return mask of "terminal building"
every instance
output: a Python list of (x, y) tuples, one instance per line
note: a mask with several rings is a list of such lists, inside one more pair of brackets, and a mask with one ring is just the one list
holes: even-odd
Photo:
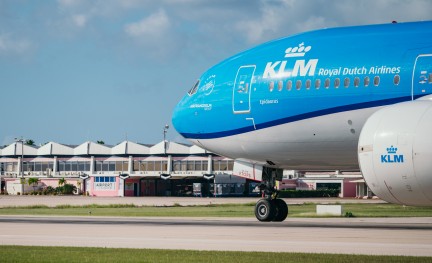
[[(199, 147), (172, 142), (164, 141), (154, 145), (141, 144), (129, 141), (125, 141), (113, 146), (109, 146), (88, 141), (76, 146), (64, 145), (53, 141), (39, 147), (33, 146), (18, 141), (0, 149), (0, 166), (2, 186), (2, 193), (19, 195), (41, 190), (49, 186), (56, 188), (59, 184), (59, 179), (64, 178), (68, 184), (73, 184), (77, 189), (76, 193), (94, 196), (247, 196), (260, 195), (256, 188), (257, 182), (233, 175), (234, 160), (209, 152)], [(369, 197), (371, 194), (364, 182), (360, 173), (303, 173), (299, 171), (284, 171), (284, 179), (277, 185), (281, 189), (299, 189), (306, 190), (329, 188), (341, 190), (340, 197)], [(27, 183), (29, 178), (38, 178), (37, 185)]]

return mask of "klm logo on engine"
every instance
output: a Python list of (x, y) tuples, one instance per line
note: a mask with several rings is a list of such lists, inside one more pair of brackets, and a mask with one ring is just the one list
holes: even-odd
[(403, 163), (404, 161), (404, 156), (401, 154), (397, 154), (397, 152), (398, 148), (394, 147), (393, 148), (393, 145), (386, 149), (387, 150), (387, 154), (383, 155), (381, 155), (381, 163)]
[[(301, 77), (308, 76), (314, 76), (318, 62), (318, 59), (311, 59), (307, 60), (303, 59), (297, 59), (303, 57), (313, 48), (310, 46), (304, 46), (304, 42), (298, 45), (300, 46), (292, 47), (288, 47), (285, 51), (285, 57), (287, 60), (276, 61), (272, 62), (267, 62), (264, 72), (263, 79), (270, 78), (292, 77), (301, 76)], [(289, 58), (291, 58), (298, 58), (295, 60)]]

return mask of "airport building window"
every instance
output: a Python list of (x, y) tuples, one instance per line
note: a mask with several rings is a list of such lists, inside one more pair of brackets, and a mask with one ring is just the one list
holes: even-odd
[(90, 162), (78, 162), (78, 170), (81, 171), (90, 171)]
[(187, 161), (187, 170), (189, 171), (193, 171), (195, 170), (195, 166), (194, 161)]
[(115, 171), (122, 172), (127, 172), (129, 167), (129, 162), (127, 161), (119, 161), (115, 162)]
[(274, 89), (274, 83), (275, 82), (271, 81), (269, 83), (269, 90), (271, 93)]
[(6, 172), (16, 172), (18, 167), (17, 168), (18, 164), (17, 163), (11, 162), (5, 162), (3, 163), (3, 167), (2, 169)]
[(368, 87), (370, 83), (370, 79), (367, 75), (364, 79), (364, 86), (367, 87)]
[(195, 161), (195, 171), (207, 171), (208, 169), (208, 161)]
[(280, 81), (278, 81), (278, 91), (281, 91), (283, 88), (283, 83), (280, 79)]
[(29, 172), (34, 171), (34, 162), (23, 162), (23, 171), (25, 172)]
[(208, 161), (195, 160), (197, 161), (191, 160), (178, 160), (173, 162), (173, 171), (206, 171), (208, 167), (207, 162)]
[(318, 89), (320, 88), (321, 84), (321, 80), (320, 79), (316, 79), (315, 82), (315, 88)]
[(228, 170), (233, 171), (234, 163), (234, 161), (232, 160), (227, 161), (228, 163)]
[(187, 171), (187, 161), (174, 161), (173, 164), (173, 171)]
[(155, 161), (154, 164), (154, 171), (163, 171), (162, 168), (162, 163), (159, 161)]
[(148, 171), (148, 163), (144, 161), (140, 162), (139, 163), (139, 171)]
[(58, 164), (58, 171), (62, 172), (65, 171), (90, 171), (90, 162), (86, 162), (68, 161), (59, 161)]
[(111, 176), (112, 177), (104, 176), (95, 176), (94, 178), (94, 182), (116, 182), (116, 178)]
[(340, 79), (338, 78), (337, 77), (334, 81), (334, 86), (335, 88), (339, 88), (340, 84)]
[(354, 87), (358, 87), (360, 83), (360, 78), (359, 77), (355, 77), (354, 80)]
[(399, 85), (400, 81), (400, 76), (399, 75), (395, 75), (394, 78), (394, 85)]
[(379, 76), (375, 76), (374, 79), (374, 86), (378, 86), (380, 82), (380, 77)]
[(133, 171), (139, 171), (139, 166), (140, 162), (138, 161), (133, 161)]
[(155, 168), (154, 161), (148, 161), (147, 164), (147, 171), (155, 171)]
[(325, 80), (324, 86), (327, 90), (330, 86), (330, 79), (328, 78), (326, 79)]
[(200, 171), (204, 170), (202, 168), (202, 162), (200, 161), (195, 161), (194, 164), (194, 168), (192, 169), (196, 171)]
[[(150, 171), (162, 172), (167, 171), (168, 163), (167, 161), (141, 161), (137, 162), (134, 162), (134, 170), (137, 171), (147, 172)], [(140, 170), (135, 170), (135, 169), (139, 169)]]
[(33, 171), (40, 171), (42, 170), (42, 166), (40, 162), (33, 162), (35, 163), (30, 163), (28, 164), (33, 165), (34, 169)]
[(289, 92), (292, 88), (292, 82), (293, 81), (289, 80), (288, 79), (287, 83), (286, 87), (287, 85), (287, 89)]
[(213, 160), (212, 163), (213, 171), (233, 171), (234, 161), (230, 160)]
[(296, 89), (299, 90), (300, 90), (302, 85), (302, 81), (301, 80), (297, 80), (296, 83)]
[(348, 77), (344, 79), (344, 87), (347, 88), (348, 88), (350, 84), (350, 80)]
[(58, 164), (58, 170), (61, 171), (71, 171), (71, 162), (59, 161)]
[(100, 172), (114, 172), (115, 170), (115, 162), (103, 161), (96, 161), (95, 170), (95, 171)]
[(46, 172), (49, 170), (53, 171), (53, 162), (24, 162), (23, 165), (23, 171), (26, 172)]
[(227, 171), (228, 169), (228, 164), (226, 160), (218, 160), (220, 161), (216, 161), (216, 167), (218, 167), (218, 169), (216, 170), (223, 171)]

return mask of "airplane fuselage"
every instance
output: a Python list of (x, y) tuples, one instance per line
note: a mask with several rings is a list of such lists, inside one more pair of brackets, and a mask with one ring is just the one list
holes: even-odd
[(432, 93), (432, 22), (409, 23), (327, 29), (296, 35), (269, 42), (234, 56), (209, 69), (200, 77), (196, 86), (183, 98), (174, 110), (173, 123), (178, 132), (193, 143), (211, 151), (233, 158), (249, 159), (290, 169), (303, 170), (358, 170), (358, 143), (360, 131), (370, 115), (384, 106), (415, 99)]

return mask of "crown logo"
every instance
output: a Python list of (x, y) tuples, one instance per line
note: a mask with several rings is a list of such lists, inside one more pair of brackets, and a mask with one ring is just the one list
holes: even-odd
[(298, 45), (300, 46), (294, 47), (288, 47), (285, 51), (285, 57), (303, 57), (306, 53), (312, 49), (312, 47), (310, 46), (304, 46), (304, 42), (303, 42)]
[(398, 149), (398, 148), (393, 147), (393, 145), (390, 146), (390, 147), (386, 149), (389, 155), (390, 154), (396, 154), (396, 153)]

